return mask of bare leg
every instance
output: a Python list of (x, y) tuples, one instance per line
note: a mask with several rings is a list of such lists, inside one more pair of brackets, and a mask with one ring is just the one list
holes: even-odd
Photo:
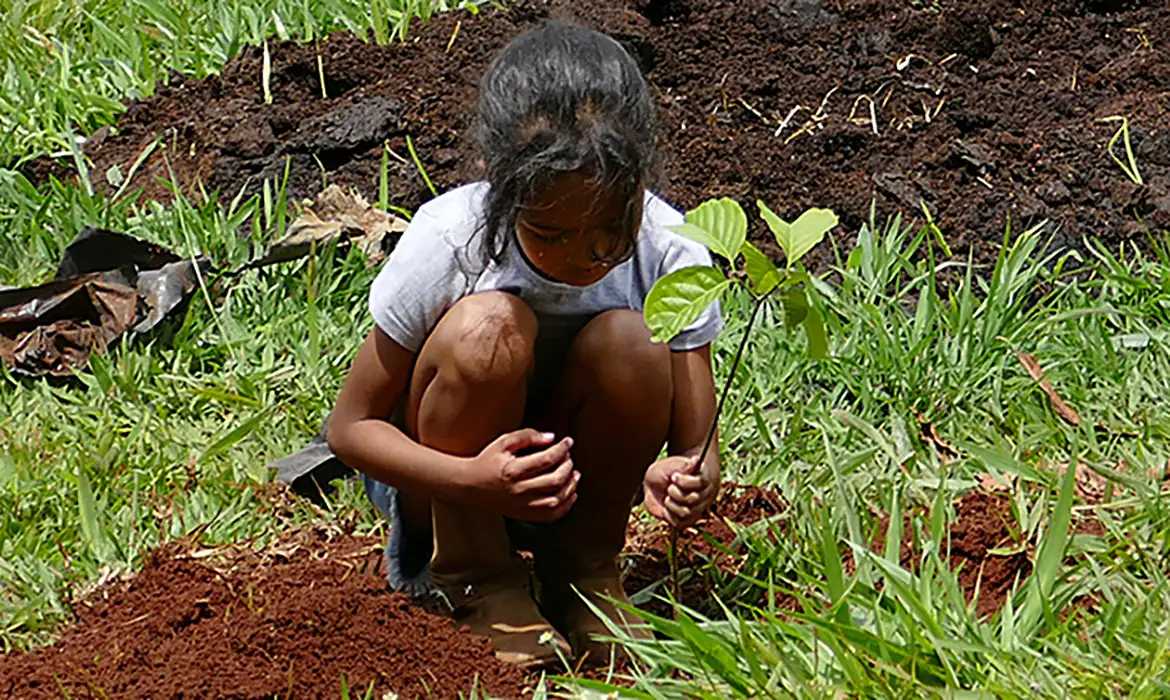
[[(605, 633), (605, 628), (587, 610), (565, 584), (577, 585), (585, 593), (603, 593), (619, 599), (624, 597), (617, 579), (616, 558), (624, 544), (630, 508), (646, 470), (657, 457), (668, 436), (673, 388), (669, 347), (652, 343), (641, 314), (631, 310), (614, 310), (598, 316), (579, 333), (569, 353), (560, 389), (543, 415), (540, 428), (574, 436), (573, 460), (582, 477), (578, 486), (578, 501), (566, 517), (552, 527), (547, 550), (537, 556), (541, 579), (550, 589), (543, 595), (549, 615), (557, 619), (566, 633), (576, 633), (578, 645), (594, 654), (600, 649), (581, 637), (590, 632)], [(594, 603), (611, 615), (614, 609), (594, 599)]]
[[(533, 346), (537, 331), (536, 317), (524, 303), (512, 295), (494, 292), (465, 297), (446, 313), (423, 346), (413, 373), (407, 413), (407, 430), (419, 443), (453, 455), (473, 456), (502, 434), (519, 428), (526, 401), (528, 378), (533, 368)], [(431, 564), (431, 582), (451, 601), (454, 616), (477, 633), (491, 637), (500, 657), (527, 665), (540, 665), (553, 653), (537, 642), (541, 634), (551, 630), (526, 589), (527, 577), (509, 542), (501, 514), (404, 494), (400, 506), (411, 519), (409, 527), (421, 527), (429, 506), (433, 526), (434, 554)]]

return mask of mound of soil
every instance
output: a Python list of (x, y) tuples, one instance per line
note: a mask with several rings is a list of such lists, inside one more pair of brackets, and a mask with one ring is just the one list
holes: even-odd
[[(958, 572), (959, 584), (969, 602), (976, 601), (976, 615), (983, 617), (998, 611), (1013, 588), (1030, 574), (1032, 567), (1028, 551), (1018, 542), (1019, 534), (1008, 527), (1014, 521), (1009, 500), (1005, 494), (972, 491), (963, 495), (955, 504), (956, 517), (949, 530), (949, 564)], [(913, 529), (915, 520), (904, 516), (899, 561), (904, 568), (918, 570), (920, 552)], [(888, 516), (879, 522), (879, 534), (874, 546), (874, 551), (882, 551), (889, 524)]]
[(453, 698), (469, 692), (476, 681), (495, 697), (520, 697), (532, 682), (521, 670), (495, 660), (488, 641), (456, 629), (445, 619), (426, 613), (389, 589), (379, 571), (382, 543), (372, 538), (345, 536), (329, 539), (319, 534), (302, 537), (260, 554), (241, 554), (226, 564), (174, 546), (156, 551), (143, 570), (126, 583), (114, 585), (76, 610), (78, 619), (54, 645), (25, 654), (0, 655), (0, 696), (26, 698), (54, 697), (139, 698), (187, 697), (214, 698), (339, 697), (343, 674), (353, 696), (362, 698), (372, 682), (378, 698), (391, 691), (403, 698), (428, 697)]
[[(322, 178), (376, 196), (384, 142), (390, 146), (390, 193), (395, 204), (412, 209), (431, 196), (405, 145), (410, 135), (424, 169), (440, 189), (477, 177), (470, 135), (477, 82), (489, 59), (510, 37), (546, 17), (572, 17), (619, 38), (641, 62), (658, 101), (667, 166), (661, 192), (679, 207), (690, 207), (711, 196), (732, 196), (749, 205), (758, 197), (789, 217), (812, 205), (832, 207), (850, 232), (868, 218), (872, 200), (880, 213), (920, 215), (924, 204), (960, 251), (972, 245), (980, 259), (993, 253), (1009, 214), (1015, 231), (1044, 219), (1062, 228), (1056, 243), (1076, 246), (1081, 236), (1098, 236), (1113, 248), (1121, 240), (1144, 241), (1143, 226), (1170, 227), (1170, 5), (1154, 0), (993, 0), (983, 3), (943, 3), (941, 9), (923, 10), (904, 0), (615, 0), (585, 4), (568, 0), (522, 0), (503, 11), (446, 14), (415, 31), (413, 40), (383, 47), (341, 34), (317, 45), (280, 44), (273, 49), (272, 104), (263, 100), (261, 51), (251, 48), (206, 81), (176, 78), (150, 99), (131, 104), (114, 129), (102, 129), (86, 145), (99, 186), (114, 166), (122, 176), (157, 137), (161, 144), (134, 177), (147, 196), (166, 200), (170, 170), (188, 191), (199, 181), (229, 196), (258, 189), (263, 178), (281, 178), (288, 159), (290, 194), (305, 199), (321, 188)], [(1105, 149), (1120, 124), (1100, 120), (1126, 115), (1142, 186), (1132, 182)], [(35, 178), (47, 170), (43, 162), (31, 168)]]

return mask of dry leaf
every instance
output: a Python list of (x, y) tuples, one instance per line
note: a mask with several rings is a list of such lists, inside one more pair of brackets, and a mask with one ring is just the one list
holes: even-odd
[(989, 493), (1004, 492), (1010, 492), (1013, 488), (1017, 478), (1015, 474), (1006, 474), (1000, 477), (984, 472), (975, 475), (981, 489)]
[(332, 242), (356, 247), (373, 260), (379, 260), (392, 248), (407, 227), (407, 221), (372, 207), (359, 193), (347, 193), (336, 185), (331, 185), (317, 195), (315, 200), (308, 202), (297, 218), (289, 224), (285, 236), (274, 243), (264, 257), (252, 265), (259, 266), (305, 257), (315, 247), (320, 247)]
[(1040, 383), (1042, 389), (1048, 397), (1054, 409), (1064, 420), (1075, 426), (1079, 425), (1080, 419), (1075, 410), (1068, 406), (1051, 385), (1044, 377), (1044, 373), (1037, 360), (1033, 355), (1016, 350), (1015, 354), (1030, 376), (1036, 381)]
[[(1108, 486), (1108, 481), (1102, 476), (1083, 462), (1078, 462), (1074, 479), (1075, 494), (1086, 504), (1095, 505), (1103, 502)], [(1056, 466), (1057, 473), (1062, 476), (1066, 473), (1069, 463), (1061, 463)]]
[(948, 464), (962, 455), (957, 449), (942, 438), (937, 431), (935, 425), (916, 409), (912, 409), (918, 421), (922, 437), (928, 442), (933, 444), (940, 458), (944, 464)]

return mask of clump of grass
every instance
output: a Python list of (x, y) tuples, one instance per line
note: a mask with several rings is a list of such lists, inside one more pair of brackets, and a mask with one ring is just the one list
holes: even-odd
[[(888, 227), (866, 226), (849, 258), (814, 283), (825, 301), (833, 353), (815, 364), (806, 363), (803, 337), (784, 332), (780, 317), (764, 318), (721, 428), (734, 476), (774, 486), (791, 506), (779, 519), (737, 532), (748, 548), (741, 571), (714, 590), (726, 606), (719, 620), (682, 610), (677, 620), (645, 615), (660, 640), (633, 640), (612, 629), (636, 658), (632, 690), (576, 679), (570, 684), (629, 697), (951, 696), (966, 692), (998, 697), (1089, 695), (1157, 697), (1167, 686), (1166, 617), (1170, 604), (1163, 562), (1170, 533), (1161, 484), (1149, 474), (1170, 457), (1161, 388), (1170, 378), (1163, 305), (1170, 291), (1149, 281), (1166, 275), (1164, 263), (1133, 255), (1123, 259), (1100, 252), (1091, 260), (1042, 254), (1043, 243), (1033, 231), (1007, 242), (993, 268), (934, 260), (929, 229), (904, 229), (896, 219)], [(1017, 475), (1009, 525), (1035, 553), (1033, 568), (997, 614), (981, 619), (965, 596), (949, 560), (949, 503), (978, 484), (977, 474), (990, 469)], [(1047, 374), (1086, 419), (1078, 427), (1061, 420), (1015, 360), (1011, 346), (1025, 346), (1043, 357)], [(1075, 496), (1073, 468), (1060, 477), (1041, 463), (1086, 463), (1097, 468), (1127, 495), (1095, 507)], [(964, 456), (952, 460), (919, 432), (915, 412), (925, 413)], [(1103, 524), (1103, 535), (1075, 535), (1071, 521), (1091, 516)], [(884, 548), (872, 551), (877, 522), (887, 515), (891, 524)], [(1111, 341), (1134, 334), (1162, 339), (1138, 349)], [(914, 568), (900, 564), (901, 543), (914, 538)], [(783, 595), (800, 602), (796, 613), (771, 607)], [(1069, 606), (1087, 595), (1100, 604), (1090, 611)], [(716, 359), (725, 364), (731, 349), (721, 344)], [(909, 516), (909, 530), (893, 526)], [(1113, 470), (1124, 459), (1128, 472)]]

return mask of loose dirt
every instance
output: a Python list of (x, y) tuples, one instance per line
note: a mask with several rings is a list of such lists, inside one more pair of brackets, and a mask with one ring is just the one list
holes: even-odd
[(77, 620), (54, 645), (28, 653), (0, 656), (0, 696), (26, 698), (172, 698), (339, 697), (343, 674), (353, 697), (363, 697), (372, 682), (378, 699), (391, 690), (403, 698), (452, 698), (469, 693), (475, 680), (495, 697), (521, 697), (532, 682), (524, 673), (493, 658), (488, 641), (455, 629), (444, 619), (426, 613), (390, 591), (380, 573), (381, 542), (373, 538), (299, 533), (296, 537), (260, 554), (238, 554), (227, 561), (174, 546), (161, 548), (132, 580), (112, 586), (76, 609)]
[[(1027, 549), (1018, 540), (1020, 535), (1008, 525), (1014, 523), (1009, 499), (1005, 494), (972, 491), (963, 495), (955, 504), (955, 519), (950, 525), (948, 558), (951, 568), (958, 572), (958, 582), (968, 602), (976, 601), (976, 615), (983, 617), (998, 611), (1013, 588), (1031, 573), (1032, 566)], [(921, 526), (921, 520), (905, 516), (903, 522), (899, 560), (904, 569), (916, 570), (919, 564), (921, 535), (917, 535), (912, 528)], [(890, 518), (884, 516), (879, 523), (874, 551), (883, 551)]]
[[(182, 697), (249, 698), (337, 696), (344, 673), (347, 685), (362, 696), (373, 682), (376, 698), (390, 691), (403, 698), (453, 697), (477, 684), (497, 697), (522, 697), (530, 693), (537, 679), (494, 659), (489, 643), (389, 591), (383, 577), (382, 540), (321, 530), (297, 530), (286, 535), (278, 544), (258, 552), (243, 547), (203, 551), (188, 544), (171, 544), (155, 551), (141, 572), (123, 582), (111, 584), (75, 605), (76, 619), (53, 645), (22, 654), (0, 655), (0, 697)], [(682, 535), (678, 552), (683, 581), (678, 600), (688, 608), (713, 617), (722, 614), (711, 593), (717, 589), (755, 595), (757, 600), (735, 598), (724, 602), (767, 605), (758, 588), (735, 580), (741, 573), (747, 549), (735, 533), (750, 528), (754, 537), (777, 538), (784, 533), (787, 505), (774, 490), (730, 484), (699, 527)], [(998, 611), (1011, 587), (1030, 574), (1029, 558), (1010, 528), (1010, 506), (1005, 496), (973, 490), (956, 502), (956, 518), (950, 529), (950, 562), (969, 601), (978, 593), (977, 615)], [(658, 597), (670, 591), (669, 532), (665, 526), (632, 522), (624, 559), (625, 588), (632, 594), (647, 590), (655, 595), (639, 604), (644, 610), (669, 618), (674, 611)], [(915, 569), (918, 547), (906, 518), (901, 553), (902, 566)], [(797, 599), (781, 595), (771, 602), (778, 610), (800, 610)], [(889, 519), (879, 522), (875, 550), (881, 552)], [(1078, 526), (1078, 533), (1100, 534), (1091, 524)]]
[[(408, 153), (406, 137), (411, 136), (422, 165), (440, 189), (477, 177), (470, 132), (477, 81), (491, 56), (511, 37), (544, 17), (574, 17), (617, 38), (637, 57), (649, 77), (660, 113), (665, 175), (660, 191), (677, 206), (690, 207), (713, 196), (732, 196), (749, 205), (759, 197), (789, 217), (811, 205), (835, 208), (850, 234), (867, 218), (874, 201), (880, 217), (898, 210), (920, 217), (924, 205), (960, 252), (972, 246), (978, 260), (994, 254), (1009, 214), (1014, 231), (1047, 219), (1060, 229), (1056, 244), (1077, 247), (1082, 236), (1098, 237), (1111, 247), (1129, 239), (1144, 245), (1146, 226), (1170, 227), (1170, 6), (1156, 0), (1117, 2), (1098, 0), (994, 0), (983, 3), (913, 3), (902, 0), (612, 0), (592, 3), (522, 0), (505, 11), (446, 15), (415, 29), (409, 42), (380, 47), (343, 34), (314, 45), (281, 44), (273, 47), (272, 104), (263, 102), (261, 52), (248, 50), (207, 81), (176, 78), (150, 99), (132, 103), (114, 129), (102, 129), (85, 145), (99, 186), (115, 165), (123, 176), (156, 137), (161, 143), (134, 178), (148, 197), (169, 198), (159, 179), (174, 175), (188, 192), (200, 181), (229, 197), (289, 172), (289, 191), (296, 199), (312, 196), (327, 181), (357, 188), (373, 201), (385, 143), (391, 148), (389, 193), (394, 204), (412, 210), (431, 196)], [(1142, 186), (1132, 182), (1105, 149), (1119, 124), (1100, 120), (1126, 115)], [(36, 179), (53, 169), (41, 161), (28, 168)]]
[[(752, 529), (754, 536), (774, 539), (781, 526), (761, 522), (774, 519), (787, 511), (787, 505), (775, 491), (754, 486), (728, 485), (706, 516), (694, 527), (680, 535), (675, 555), (678, 561), (679, 583), (676, 599), (681, 605), (705, 615), (722, 615), (713, 593), (740, 574), (747, 550), (732, 526)], [(626, 590), (632, 594), (646, 590), (654, 596), (638, 603), (642, 609), (663, 617), (673, 616), (673, 610), (665, 598), (675, 595), (671, 574), (670, 529), (659, 521), (635, 522), (629, 528), (624, 573)], [(798, 609), (797, 600), (782, 595), (776, 604), (779, 609)], [(762, 599), (737, 601), (744, 603), (764, 603)]]

